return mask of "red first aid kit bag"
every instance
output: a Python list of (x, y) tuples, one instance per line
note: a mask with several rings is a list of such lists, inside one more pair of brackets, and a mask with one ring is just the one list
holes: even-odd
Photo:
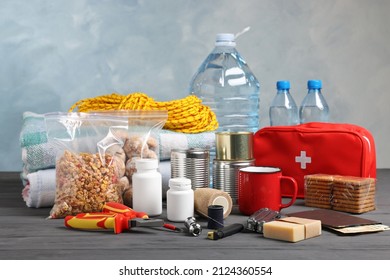
[[(376, 155), (374, 139), (371, 133), (366, 128), (351, 124), (324, 123), (318, 122), (309, 123), (291, 126), (280, 126), (264, 127), (255, 133), (253, 147), (256, 166), (272, 166), (281, 168), (283, 175), (292, 177), (298, 182), (298, 198), (304, 198), (304, 176), (306, 175), (322, 173), (325, 174), (376, 178)], [(292, 191), (283, 186), (282, 195), (286, 197), (292, 196)]]

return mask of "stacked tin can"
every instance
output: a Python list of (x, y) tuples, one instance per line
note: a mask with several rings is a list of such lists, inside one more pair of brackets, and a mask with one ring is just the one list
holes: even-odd
[(194, 189), (198, 188), (209, 187), (210, 181), (210, 153), (208, 149), (192, 148), (188, 149), (171, 149), (171, 178), (175, 178), (182, 177), (187, 178), (191, 180), (192, 188)]
[(238, 172), (240, 168), (255, 165), (255, 160), (253, 157), (253, 132), (216, 132), (216, 156), (213, 162), (213, 166), (212, 170), (213, 174), (213, 188), (222, 190), (229, 193), (233, 201), (233, 205), (238, 205)]

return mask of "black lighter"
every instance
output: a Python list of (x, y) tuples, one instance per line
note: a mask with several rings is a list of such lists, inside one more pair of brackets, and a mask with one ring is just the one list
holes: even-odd
[(242, 224), (236, 223), (228, 226), (226, 226), (223, 228), (208, 232), (208, 238), (212, 240), (216, 240), (221, 239), (228, 236), (241, 232), (244, 228), (244, 227)]

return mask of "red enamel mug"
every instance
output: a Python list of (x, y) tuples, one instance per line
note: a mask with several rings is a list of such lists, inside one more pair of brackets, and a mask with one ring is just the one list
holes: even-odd
[[(292, 205), (295, 201), (297, 197), (298, 187), (296, 180), (294, 178), (287, 176), (283, 176), (280, 168), (274, 167), (251, 166), (239, 169), (238, 178), (238, 201), (239, 211), (244, 214), (249, 216), (261, 208), (268, 208), (275, 211), (279, 211)], [(282, 181), (287, 181), (294, 189), (293, 194), (289, 202), (284, 204), (282, 201), (281, 187)]]

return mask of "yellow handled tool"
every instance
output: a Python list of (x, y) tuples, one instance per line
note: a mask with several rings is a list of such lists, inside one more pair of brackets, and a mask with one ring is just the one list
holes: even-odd
[(81, 213), (74, 216), (69, 216), (65, 217), (65, 226), (69, 228), (85, 230), (100, 230), (113, 229), (115, 234), (119, 234), (124, 230), (129, 230), (133, 227), (160, 227), (164, 225), (164, 221), (160, 219), (147, 219), (126, 217), (126, 216), (122, 214), (104, 213)]

